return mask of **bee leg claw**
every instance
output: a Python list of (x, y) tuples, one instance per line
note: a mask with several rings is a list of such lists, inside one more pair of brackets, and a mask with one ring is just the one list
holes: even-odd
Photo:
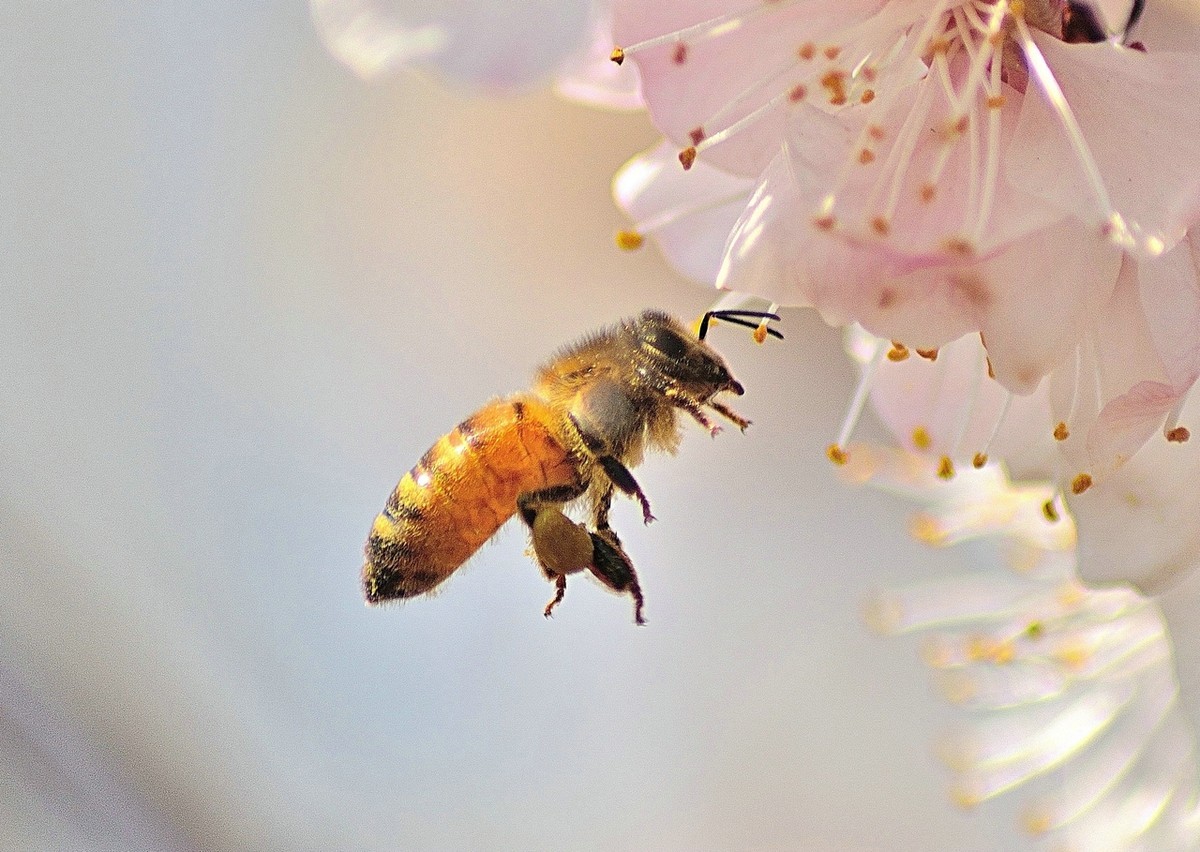
[(544, 610), (544, 617), (551, 618), (553, 609), (563, 600), (565, 595), (566, 581), (565, 575), (557, 575), (555, 579), (556, 589), (556, 593), (554, 597), (546, 606)]

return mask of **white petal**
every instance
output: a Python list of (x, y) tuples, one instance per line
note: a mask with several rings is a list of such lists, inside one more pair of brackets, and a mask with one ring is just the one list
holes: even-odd
[(610, 58), (615, 43), (612, 28), (610, 3), (597, 0), (591, 24), (589, 44), (583, 52), (569, 56), (565, 64), (560, 68), (556, 81), (556, 90), (564, 97), (594, 106), (620, 110), (635, 110), (643, 108), (638, 71), (633, 62), (618, 66)]
[(313, 18), (330, 51), (359, 75), (368, 79), (414, 66), (432, 68), (455, 80), (486, 87), (515, 88), (529, 85), (551, 74), (569, 54), (581, 48), (587, 29), (591, 3), (586, 0), (361, 0), (310, 0)]

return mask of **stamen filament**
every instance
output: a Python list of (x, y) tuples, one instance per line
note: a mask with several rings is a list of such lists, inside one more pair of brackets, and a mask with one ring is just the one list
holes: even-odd
[(1027, 24), (1020, 16), (1014, 16), (1015, 28), (1022, 52), (1031, 71), (1031, 77), (1036, 79), (1047, 100), (1057, 115), (1082, 168), (1090, 190), (1093, 195), (1105, 226), (1112, 229), (1108, 236), (1117, 244), (1127, 248), (1133, 248), (1133, 240), (1123, 219), (1115, 209), (1109, 196), (1101, 174), (1080, 127), (1058, 83), (1031, 34)]
[(983, 362), (983, 350), (980, 346), (976, 352), (976, 358), (973, 371), (975, 379), (972, 385), (965, 405), (960, 410), (954, 440), (950, 447), (950, 456), (956, 457), (960, 449), (976, 405), (979, 393), (985, 374)]
[(887, 348), (880, 342), (875, 342), (875, 350), (870, 359), (864, 366), (852, 401), (844, 419), (836, 444), (839, 448), (845, 448), (861, 415), (870, 392), (873, 377), (879, 365), (885, 359)]
[(744, 24), (770, 8), (778, 9), (791, 2), (759, 2), (747, 8), (711, 18), (688, 27), (648, 39), (620, 49), (623, 58), (637, 52), (672, 43), (681, 43), (687, 40), (701, 40), (722, 35)]
[[(1012, 393), (1004, 388), (1004, 398), (1000, 412), (991, 432), (985, 444), (983, 450), (978, 454), (983, 457), (984, 465), (990, 453), (991, 448), (1007, 417), (1013, 397)], [(982, 465), (977, 465), (977, 467), (982, 467)]]

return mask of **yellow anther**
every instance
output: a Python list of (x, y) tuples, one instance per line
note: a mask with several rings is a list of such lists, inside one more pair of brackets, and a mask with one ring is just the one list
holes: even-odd
[(1070, 433), (1068, 428), (1065, 422), (1059, 422), (1056, 426), (1053, 432), (1053, 437), (1058, 441), (1064, 441), (1069, 437)]
[(927, 450), (932, 444), (932, 439), (927, 429), (921, 426), (918, 426), (913, 429), (912, 436), (912, 442), (915, 448), (922, 450)]
[(678, 158), (685, 171), (690, 169), (694, 163), (697, 155), (697, 150), (695, 146), (690, 146), (680, 151)]
[(845, 465), (849, 459), (848, 454), (837, 443), (831, 444), (827, 447), (826, 454), (830, 461), (837, 465)]
[(1051, 830), (1054, 826), (1051, 814), (1041, 807), (1033, 806), (1023, 815), (1022, 825), (1029, 834), (1039, 836), (1044, 834)]
[(644, 245), (644, 239), (643, 235), (636, 231), (630, 230), (617, 231), (615, 238), (616, 244), (621, 250), (631, 251), (639, 249)]
[(940, 523), (934, 516), (924, 513), (919, 513), (911, 519), (909, 531), (912, 537), (916, 540), (928, 545), (937, 545), (945, 541), (945, 533)]
[(1080, 495), (1089, 489), (1093, 484), (1093, 479), (1088, 473), (1084, 472), (1079, 474), (1073, 479), (1071, 487), (1073, 494)]
[(763, 344), (768, 336), (767, 326), (765, 324), (761, 324), (752, 330), (752, 337), (755, 342), (759, 344)]
[(1055, 505), (1054, 500), (1047, 500), (1042, 507), (1042, 511), (1045, 518), (1052, 523), (1056, 523), (1060, 520), (1060, 516)]
[(943, 456), (940, 461), (937, 473), (938, 477), (944, 480), (949, 480), (953, 478), (955, 474), (954, 466), (951, 460), (948, 456)]
[(614, 46), (610, 54), (610, 60), (616, 64), (621, 65), (625, 58), (625, 52), (620, 46)]
[(988, 457), (985, 453), (977, 452), (972, 459), (972, 464), (975, 469), (981, 469), (988, 463)]
[(892, 348), (888, 351), (887, 356), (888, 360), (895, 362), (900, 362), (906, 360), (909, 356), (909, 351), (906, 346), (896, 341), (892, 341)]
[(1091, 659), (1090, 649), (1077, 642), (1064, 645), (1056, 651), (1056, 656), (1063, 665), (1070, 669), (1077, 670), (1084, 668)]

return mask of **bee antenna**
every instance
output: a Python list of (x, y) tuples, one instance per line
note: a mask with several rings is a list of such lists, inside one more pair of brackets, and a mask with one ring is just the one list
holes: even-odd
[[(744, 310), (710, 310), (705, 313), (701, 320), (698, 332), (698, 340), (705, 340), (711, 320), (715, 319), (750, 328), (764, 327), (767, 334), (781, 340), (784, 339), (782, 333), (768, 325), (764, 326), (761, 320), (777, 321), (781, 319), (779, 315), (771, 312)], [(750, 322), (747, 318), (760, 319), (759, 323)]]

